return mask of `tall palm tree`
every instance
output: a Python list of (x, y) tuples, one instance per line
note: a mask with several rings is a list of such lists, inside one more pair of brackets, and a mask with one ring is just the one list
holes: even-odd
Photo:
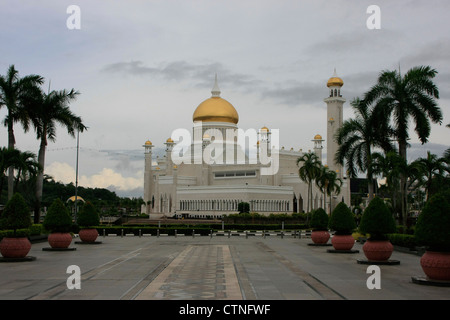
[[(414, 130), (422, 144), (426, 143), (430, 134), (431, 129), (430, 120), (434, 123), (441, 123), (443, 118), (441, 110), (436, 102), (439, 97), (439, 91), (433, 80), (437, 73), (437, 71), (429, 66), (419, 66), (408, 70), (404, 76), (398, 71), (384, 71), (379, 75), (377, 83), (365, 94), (364, 99), (366, 103), (375, 105), (375, 113), (379, 122), (385, 124), (392, 123), (393, 137), (397, 140), (399, 154), (403, 159), (407, 160), (407, 151), (409, 136), (409, 126), (411, 119), (415, 126)], [(402, 216), (406, 219), (406, 177), (402, 174), (400, 191), (402, 196)]]
[(374, 195), (374, 185), (372, 167), (372, 149), (377, 147), (386, 150), (391, 150), (393, 147), (388, 139), (386, 132), (388, 128), (380, 126), (377, 122), (372, 109), (369, 104), (359, 98), (356, 98), (350, 103), (355, 113), (355, 118), (346, 120), (336, 133), (335, 139), (339, 146), (335, 156), (335, 161), (340, 164), (346, 166), (349, 176), (355, 178), (359, 172), (366, 172), (368, 187), (369, 201), (373, 199)]
[(329, 210), (329, 214), (331, 214), (331, 199), (332, 195), (340, 193), (340, 189), (343, 183), (341, 179), (337, 175), (336, 171), (330, 170), (327, 166), (323, 166), (320, 168), (320, 172), (316, 180), (316, 184), (323, 193), (324, 199), (323, 207), (326, 211), (326, 198), (327, 194), (330, 197), (329, 202), (330, 205)]
[(430, 153), (430, 151), (427, 151), (427, 158), (421, 158), (417, 159), (417, 163), (421, 166), (423, 170), (424, 180), (423, 185), (425, 186), (426, 196), (426, 200), (428, 200), (430, 196), (429, 191), (430, 193), (430, 189), (433, 179), (440, 178), (444, 176), (445, 172), (448, 172), (449, 168), (446, 159)]
[(38, 162), (42, 169), (37, 176), (36, 185), (36, 202), (34, 210), (35, 223), (38, 223), (40, 215), (40, 206), (42, 200), (43, 182), (45, 163), (45, 154), (48, 141), (56, 141), (56, 130), (58, 124), (66, 128), (69, 135), (75, 138), (75, 132), (82, 132), (87, 128), (83, 123), (81, 118), (73, 113), (69, 107), (70, 103), (80, 94), (73, 89), (69, 91), (65, 90), (55, 91), (50, 91), (48, 94), (41, 90), (35, 97), (33, 101), (33, 106), (31, 116), (38, 140), (40, 140), (40, 145), (38, 155)]
[[(0, 108), (4, 106), (7, 108), (8, 112), (3, 122), (8, 130), (8, 148), (14, 149), (15, 145), (14, 127), (14, 123), (19, 122), (22, 124), (25, 132), (29, 130), (29, 122), (30, 120), (25, 105), (30, 98), (34, 93), (38, 86), (43, 83), (43, 77), (36, 75), (30, 75), (20, 78), (18, 72), (12, 64), (8, 69), (8, 70), (5, 76), (0, 75)], [(11, 167), (8, 174), (8, 199), (12, 198), (14, 183), (14, 169)]]
[(310, 212), (312, 208), (312, 187), (315, 180), (319, 175), (320, 171), (321, 163), (317, 155), (313, 152), (309, 152), (304, 154), (297, 159), (297, 166), (301, 165), (299, 169), (299, 175), (300, 179), (308, 184), (308, 193), (307, 212)]

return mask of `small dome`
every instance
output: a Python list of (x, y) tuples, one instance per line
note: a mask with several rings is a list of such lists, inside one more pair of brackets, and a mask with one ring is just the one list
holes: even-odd
[(166, 141), (166, 143), (173, 143), (174, 141), (169, 137)]
[(152, 142), (149, 140), (148, 139), (145, 143), (145, 145), (152, 145)]
[(267, 132), (270, 130), (265, 126), (261, 128), (260, 131), (263, 132)]
[(318, 134), (314, 136), (314, 140), (321, 140), (322, 138), (323, 137), (319, 134)]
[(336, 73), (336, 69), (335, 68), (333, 76), (329, 79), (327, 83), (327, 87), (338, 86), (338, 87), (342, 87), (344, 84), (343, 80), (339, 77), (338, 77)]

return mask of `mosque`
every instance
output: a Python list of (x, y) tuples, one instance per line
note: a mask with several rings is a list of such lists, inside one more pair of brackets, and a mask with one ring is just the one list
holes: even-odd
[[(278, 130), (265, 127), (253, 132), (249, 130), (244, 131), (238, 128), (239, 116), (235, 107), (222, 97), (216, 77), (211, 97), (200, 103), (193, 113), (193, 132), (179, 132), (180, 135), (174, 134), (165, 142), (165, 156), (153, 159), (152, 154), (153, 145), (151, 141), (145, 141), (144, 202), (141, 211), (153, 218), (167, 217), (220, 218), (224, 215), (238, 212), (238, 203), (243, 202), (249, 203), (251, 212), (257, 212), (261, 214), (307, 212), (308, 185), (299, 178), (297, 160), (305, 153), (301, 150), (278, 148)], [(313, 151), (331, 170), (335, 170), (343, 182), (340, 194), (334, 196), (330, 202), (326, 196), (327, 211), (341, 201), (350, 204), (350, 180), (345, 177), (341, 166), (335, 163), (333, 159), (338, 147), (333, 137), (337, 129), (343, 124), (343, 105), (345, 101), (340, 91), (344, 83), (335, 73), (328, 81), (329, 96), (323, 100), (327, 105), (327, 132), (326, 139), (327, 157), (326, 162), (322, 158), (323, 140), (321, 134), (316, 134), (312, 140)], [(317, 208), (323, 204), (324, 194), (314, 184), (312, 208)]]

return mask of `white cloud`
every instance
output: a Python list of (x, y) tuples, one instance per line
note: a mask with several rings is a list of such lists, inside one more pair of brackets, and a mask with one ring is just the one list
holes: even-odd
[[(99, 173), (89, 176), (83, 175), (79, 177), (78, 184), (83, 187), (100, 188), (111, 188), (122, 191), (135, 190), (143, 187), (143, 179), (132, 177), (125, 177), (120, 173), (116, 172), (112, 169), (108, 168), (103, 168)], [(46, 169), (46, 174), (50, 175), (55, 180), (67, 184), (75, 181), (76, 173), (75, 169), (67, 163), (57, 162), (52, 162)]]

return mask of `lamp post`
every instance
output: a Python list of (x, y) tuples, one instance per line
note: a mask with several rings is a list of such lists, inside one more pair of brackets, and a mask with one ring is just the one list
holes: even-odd
[(76, 162), (76, 174), (75, 193), (75, 216), (74, 218), (76, 224), (77, 220), (77, 212), (78, 208), (77, 204), (78, 198), (77, 200), (78, 182), (78, 167), (79, 149), (79, 130), (77, 130), (77, 143)]

